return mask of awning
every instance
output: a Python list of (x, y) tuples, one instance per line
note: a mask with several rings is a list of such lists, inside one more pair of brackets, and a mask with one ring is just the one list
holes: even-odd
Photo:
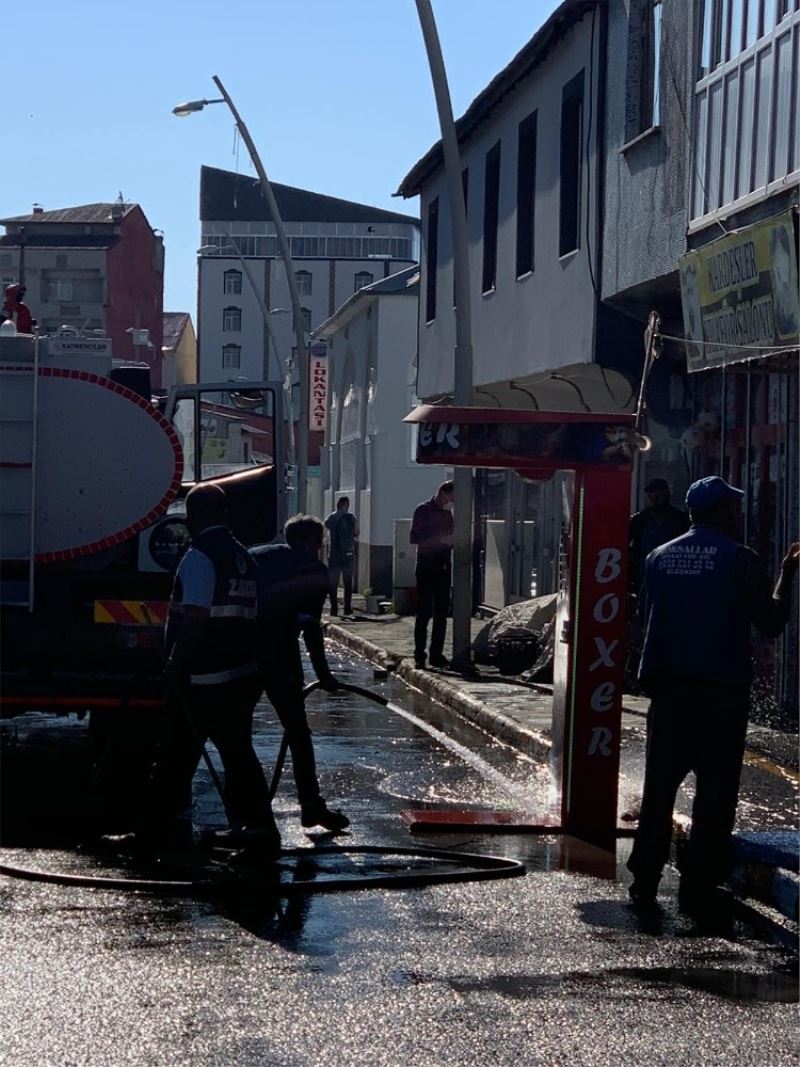
[(530, 375), (512, 380), (476, 386), (473, 393), (474, 403), (488, 407), (533, 411), (623, 413), (636, 411), (636, 390), (627, 377), (618, 371), (606, 368), (597, 363), (577, 363), (551, 371)]

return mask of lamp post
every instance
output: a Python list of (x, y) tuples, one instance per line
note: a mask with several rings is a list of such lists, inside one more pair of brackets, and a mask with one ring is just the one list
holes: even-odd
[(221, 94), (220, 98), (188, 101), (173, 107), (173, 114), (179, 117), (186, 117), (205, 108), (208, 104), (225, 103), (233, 116), (240, 135), (246, 146), (258, 176), (276, 232), (278, 243), (286, 272), (292, 310), (298, 362), (299, 392), (299, 426), (297, 456), (297, 494), (299, 511), (305, 511), (307, 504), (307, 484), (309, 417), (309, 348), (287, 235), (267, 174), (251, 136), (232, 100), (218, 76), (214, 75), (213, 80)]
[[(449, 201), (453, 243), (456, 341), (454, 355), (454, 399), (457, 406), (472, 405), (473, 375), (467, 222), (462, 185), (460, 155), (445, 67), (430, 0), (416, 0), (417, 11), (427, 52), (441, 130), (445, 175)], [(453, 603), (453, 665), (461, 670), (470, 667), (472, 597), (472, 544), (473, 484), (471, 467), (456, 466), (454, 470), (455, 503), (454, 518)]]

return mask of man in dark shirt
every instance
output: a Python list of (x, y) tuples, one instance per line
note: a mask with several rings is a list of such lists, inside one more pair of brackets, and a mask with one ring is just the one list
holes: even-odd
[(629, 583), (632, 590), (637, 593), (643, 576), (645, 560), (652, 550), (686, 532), (690, 526), (688, 513), (670, 504), (671, 497), (668, 482), (661, 478), (653, 478), (645, 487), (646, 507), (631, 516), (629, 530)]
[(655, 549), (646, 560), (644, 594), (645, 634), (639, 673), (641, 686), (650, 697), (644, 788), (640, 818), (628, 866), (635, 878), (629, 893), (637, 904), (654, 903), (662, 870), (669, 854), (673, 809), (678, 788), (689, 771), (695, 772), (696, 786), (690, 837), (679, 864), (681, 871), (680, 904), (688, 909), (703, 908), (713, 901), (712, 891), (730, 874), (731, 844), (749, 711), (752, 674), (750, 625), (754, 625), (768, 637), (778, 637), (788, 620), (791, 584), (798, 567), (800, 545), (792, 544), (781, 565), (780, 577), (773, 594), (762, 563), (753, 551), (735, 541), (741, 492), (716, 476), (695, 481), (686, 495), (692, 524), (689, 532)]
[(430, 648), (430, 666), (435, 667), (446, 667), (448, 663), (443, 654), (451, 587), (451, 559), (453, 540), (453, 522), (452, 511), (455, 483), (447, 481), (440, 485), (436, 494), (429, 500), (418, 505), (414, 512), (409, 541), (417, 546), (416, 574), (417, 592), (417, 605), (414, 635), (414, 661), (418, 668), (426, 667), (426, 656), (428, 624), (432, 617)]
[(359, 535), (358, 519), (349, 510), (350, 502), (348, 497), (343, 496), (338, 499), (336, 509), (325, 519), (325, 526), (328, 531), (330, 539), (328, 567), (330, 578), (330, 614), (335, 617), (338, 613), (338, 589), (340, 578), (343, 582), (344, 596), (343, 613), (345, 617), (352, 616), (352, 596), (356, 541)]
[(336, 832), (349, 826), (349, 819), (339, 811), (330, 811), (320, 793), (312, 738), (307, 720), (303, 695), (304, 678), (299, 643), (302, 634), (315, 672), (324, 689), (334, 691), (338, 686), (326, 660), (321, 622), (322, 609), (329, 590), (329, 569), (319, 560), (325, 531), (322, 522), (315, 517), (298, 515), (288, 521), (285, 527), (286, 544), (258, 546), (250, 551), (257, 567), (258, 602), (259, 661), (264, 689), (286, 732), (301, 809), (301, 819), (303, 827), (320, 826)]

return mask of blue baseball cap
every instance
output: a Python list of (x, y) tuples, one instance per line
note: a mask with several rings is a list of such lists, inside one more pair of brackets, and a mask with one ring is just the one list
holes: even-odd
[(745, 495), (743, 491), (732, 486), (719, 476), (709, 476), (694, 482), (689, 488), (686, 495), (686, 504), (689, 509), (703, 512), (712, 510), (717, 504), (726, 499), (741, 499)]

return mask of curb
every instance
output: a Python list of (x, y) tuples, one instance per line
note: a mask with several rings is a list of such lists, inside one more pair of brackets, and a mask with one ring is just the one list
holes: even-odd
[[(770, 834), (744, 833), (734, 835), (737, 863), (729, 882), (737, 898), (739, 908), (768, 938), (789, 948), (796, 948), (798, 943), (798, 908), (800, 900), (800, 877), (793, 869), (798, 846), (785, 840), (792, 832), (774, 832)], [(414, 667), (410, 658), (401, 658), (349, 629), (329, 622), (323, 624), (325, 633), (332, 641), (358, 654), (374, 664), (395, 673), (404, 683), (452, 710), (499, 740), (509, 744), (538, 762), (549, 763), (551, 745), (549, 737), (537, 731), (528, 729), (509, 717), (491, 709), (470, 693), (432, 673)], [(675, 832), (686, 834), (691, 823), (688, 816), (674, 815)], [(639, 708), (624, 708), (630, 713), (644, 715)]]
[(391, 664), (395, 674), (408, 685), (458, 713), (499, 740), (506, 742), (537, 761), (546, 762), (550, 759), (551, 742), (549, 738), (537, 731), (527, 729), (503, 714), (490, 710), (487, 705), (470, 694), (424, 670), (413, 667), (408, 660), (402, 659), (398, 662), (396, 657), (372, 642), (336, 624), (326, 623), (324, 627), (326, 635), (333, 641), (363, 656), (375, 664), (384, 668)]

